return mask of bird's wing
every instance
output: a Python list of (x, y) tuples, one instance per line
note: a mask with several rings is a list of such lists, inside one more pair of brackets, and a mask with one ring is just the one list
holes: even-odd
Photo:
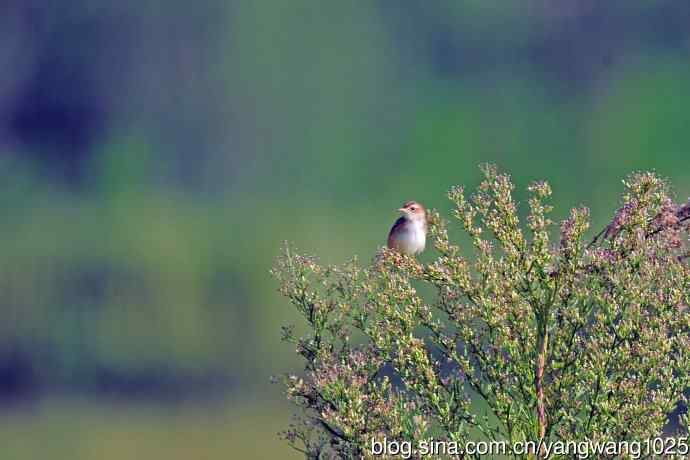
[(404, 227), (406, 223), (406, 219), (403, 217), (399, 217), (389, 231), (387, 243), (388, 247), (393, 249), (397, 248), (394, 235)]

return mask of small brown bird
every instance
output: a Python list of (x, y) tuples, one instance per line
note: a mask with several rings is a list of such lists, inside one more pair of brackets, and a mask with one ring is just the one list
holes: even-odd
[(389, 233), (387, 244), (389, 248), (394, 249), (402, 253), (410, 255), (415, 255), (423, 251), (425, 247), (427, 230), (427, 224), (425, 210), (422, 205), (414, 201), (407, 201), (398, 210), (403, 214), (393, 225)]

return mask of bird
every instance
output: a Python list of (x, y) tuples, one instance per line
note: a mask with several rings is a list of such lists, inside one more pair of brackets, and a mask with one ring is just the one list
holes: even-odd
[(397, 210), (402, 213), (402, 217), (398, 218), (388, 233), (387, 247), (408, 255), (415, 255), (420, 253), (424, 250), (426, 242), (427, 228), (426, 212), (423, 206), (415, 201), (406, 201), (403, 206)]

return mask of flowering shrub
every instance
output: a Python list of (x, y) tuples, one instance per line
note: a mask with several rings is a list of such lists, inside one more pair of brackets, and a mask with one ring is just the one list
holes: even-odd
[[(687, 263), (690, 204), (674, 204), (665, 182), (652, 173), (635, 173), (626, 180), (621, 206), (609, 225), (588, 244), (584, 236), (590, 224), (587, 208), (572, 209), (553, 242), (549, 185), (543, 181), (530, 184), (526, 225), (521, 226), (510, 178), (489, 165), (482, 168), (485, 178), (471, 198), (458, 186), (448, 192), (456, 217), (472, 241), (472, 250), (450, 243), (445, 223), (436, 212), (429, 213), (430, 236), (437, 254), (431, 264), (382, 248), (369, 267), (354, 260), (342, 266), (320, 266), (313, 258), (294, 254), (288, 246), (272, 272), (280, 282), (280, 290), (307, 320), (309, 333), (297, 339), (291, 328), (284, 328), (284, 339), (294, 343), (307, 364), (303, 376), (285, 376), (288, 397), (303, 410), (284, 436), (308, 458), (369, 458), (371, 439), (418, 441), (431, 437), (460, 443), (469, 440), (639, 440), (661, 435), (674, 408), (687, 402), (683, 392), (690, 386), (690, 268)], [(673, 425), (687, 434), (688, 418), (682, 415)]]

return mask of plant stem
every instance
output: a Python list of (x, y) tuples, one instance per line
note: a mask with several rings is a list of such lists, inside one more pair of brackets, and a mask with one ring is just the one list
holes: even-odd
[(539, 335), (535, 374), (535, 383), (537, 410), (538, 432), (539, 439), (544, 439), (546, 432), (546, 419), (543, 386), (543, 378), (549, 337), (545, 322), (545, 318), (542, 318), (543, 324), (540, 324), (540, 330)]

